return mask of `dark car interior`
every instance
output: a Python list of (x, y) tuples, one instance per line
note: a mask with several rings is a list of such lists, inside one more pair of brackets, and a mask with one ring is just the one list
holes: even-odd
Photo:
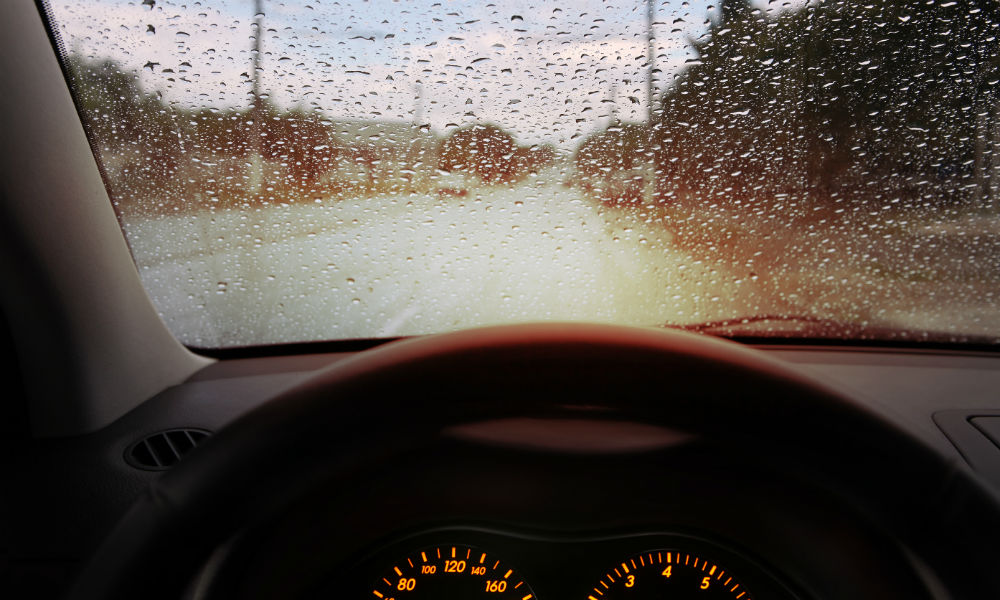
[(0, 595), (6, 598), (372, 598), (390, 600), (497, 596), (523, 600), (617, 600), (621, 598), (936, 599), (1000, 599), (1000, 358), (991, 344), (858, 339), (820, 340), (747, 335), (723, 337), (675, 329), (574, 322), (509, 324), (428, 335), (211, 349), (189, 349), (169, 330), (143, 287), (53, 46), (43, 3), (20, 0), (5, 5), (0, 23), (0, 113), (3, 286), (0, 290), (7, 390), (0, 404), (3, 448), (0, 493)]

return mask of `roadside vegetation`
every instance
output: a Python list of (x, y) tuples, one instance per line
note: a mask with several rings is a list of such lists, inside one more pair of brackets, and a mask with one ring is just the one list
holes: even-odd
[(513, 184), (556, 160), (558, 153), (551, 145), (520, 146), (511, 134), (495, 125), (475, 125), (454, 129), (442, 138), (413, 123), (334, 121), (318, 112), (301, 109), (281, 110), (265, 98), (258, 109), (192, 109), (174, 106), (139, 88), (137, 77), (112, 60), (90, 60), (74, 54), (68, 60), (78, 104), (115, 193), (114, 201), (122, 214), (156, 215), (228, 207), (248, 207), (368, 197), (378, 194), (436, 194), (440, 178), (450, 172), (463, 173), (486, 185)]
[[(956, 206), (989, 209), (1000, 192), (1000, 52), (998, 48), (1000, 5), (984, 1), (941, 3), (846, 0), (810, 3), (798, 10), (766, 14), (747, 0), (724, 0), (706, 34), (690, 42), (695, 55), (656, 100), (650, 123), (612, 122), (583, 140), (573, 153), (571, 184), (606, 204), (635, 207), (654, 218), (684, 219), (692, 211), (762, 215), (804, 213), (825, 216), (877, 209), (936, 211)], [(136, 77), (112, 61), (71, 56), (68, 63), (79, 101), (122, 213), (166, 213), (222, 206), (243, 207), (400, 193), (434, 194), (440, 174), (460, 173), (483, 185), (513, 184), (560, 158), (554, 146), (522, 146), (499, 124), (476, 124), (450, 130), (443, 137), (412, 123), (334, 121), (312, 109), (281, 110), (264, 97), (256, 109), (192, 109), (172, 105), (138, 86)]]
[[(584, 140), (574, 156), (582, 187), (610, 210), (626, 213), (643, 222), (661, 224), (675, 235), (673, 245), (700, 259), (739, 265), (749, 276), (788, 280), (800, 270), (840, 280), (845, 272), (875, 281), (902, 273), (908, 278), (940, 279), (945, 271), (930, 249), (945, 243), (922, 232), (927, 224), (997, 214), (1000, 186), (1000, 4), (993, 2), (899, 2), (891, 0), (845, 0), (813, 2), (798, 10), (767, 14), (747, 0), (725, 0), (705, 35), (690, 42), (695, 56), (677, 73), (654, 106), (652, 123), (612, 123)], [(993, 246), (979, 239), (984, 254), (991, 256)]]

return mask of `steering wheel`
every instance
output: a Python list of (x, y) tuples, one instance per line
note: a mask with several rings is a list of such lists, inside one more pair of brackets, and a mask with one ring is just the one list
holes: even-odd
[(76, 583), (70, 598), (177, 598), (212, 551), (249, 523), (271, 513), (375, 453), (399, 452), (436, 438), (448, 426), (512, 417), (564, 417), (627, 420), (669, 427), (724, 444), (753, 445), (774, 457), (794, 455), (847, 491), (922, 556), (956, 597), (1000, 597), (1000, 579), (992, 575), (1000, 560), (1000, 503), (990, 490), (917, 440), (858, 405), (805, 378), (762, 353), (728, 341), (685, 332), (583, 324), (546, 324), (493, 327), (391, 342), (330, 366), (300, 386), (237, 419), (150, 486), (110, 535)]

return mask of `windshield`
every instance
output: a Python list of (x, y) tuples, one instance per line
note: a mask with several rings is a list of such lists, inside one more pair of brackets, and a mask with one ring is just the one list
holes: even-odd
[(1000, 341), (1000, 52), (1000, 4), (986, 1), (581, 0), (570, 2), (185, 0), (50, 1), (48, 12), (75, 98), (144, 284), (169, 328), (187, 345), (216, 348), (320, 340), (390, 337), (509, 322), (573, 320), (789, 336)]

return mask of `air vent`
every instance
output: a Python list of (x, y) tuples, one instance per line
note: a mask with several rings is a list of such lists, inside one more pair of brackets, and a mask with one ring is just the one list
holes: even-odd
[(131, 466), (145, 470), (164, 470), (170, 468), (189, 452), (210, 435), (209, 431), (199, 429), (181, 428), (157, 432), (132, 444), (125, 452), (125, 459)]

